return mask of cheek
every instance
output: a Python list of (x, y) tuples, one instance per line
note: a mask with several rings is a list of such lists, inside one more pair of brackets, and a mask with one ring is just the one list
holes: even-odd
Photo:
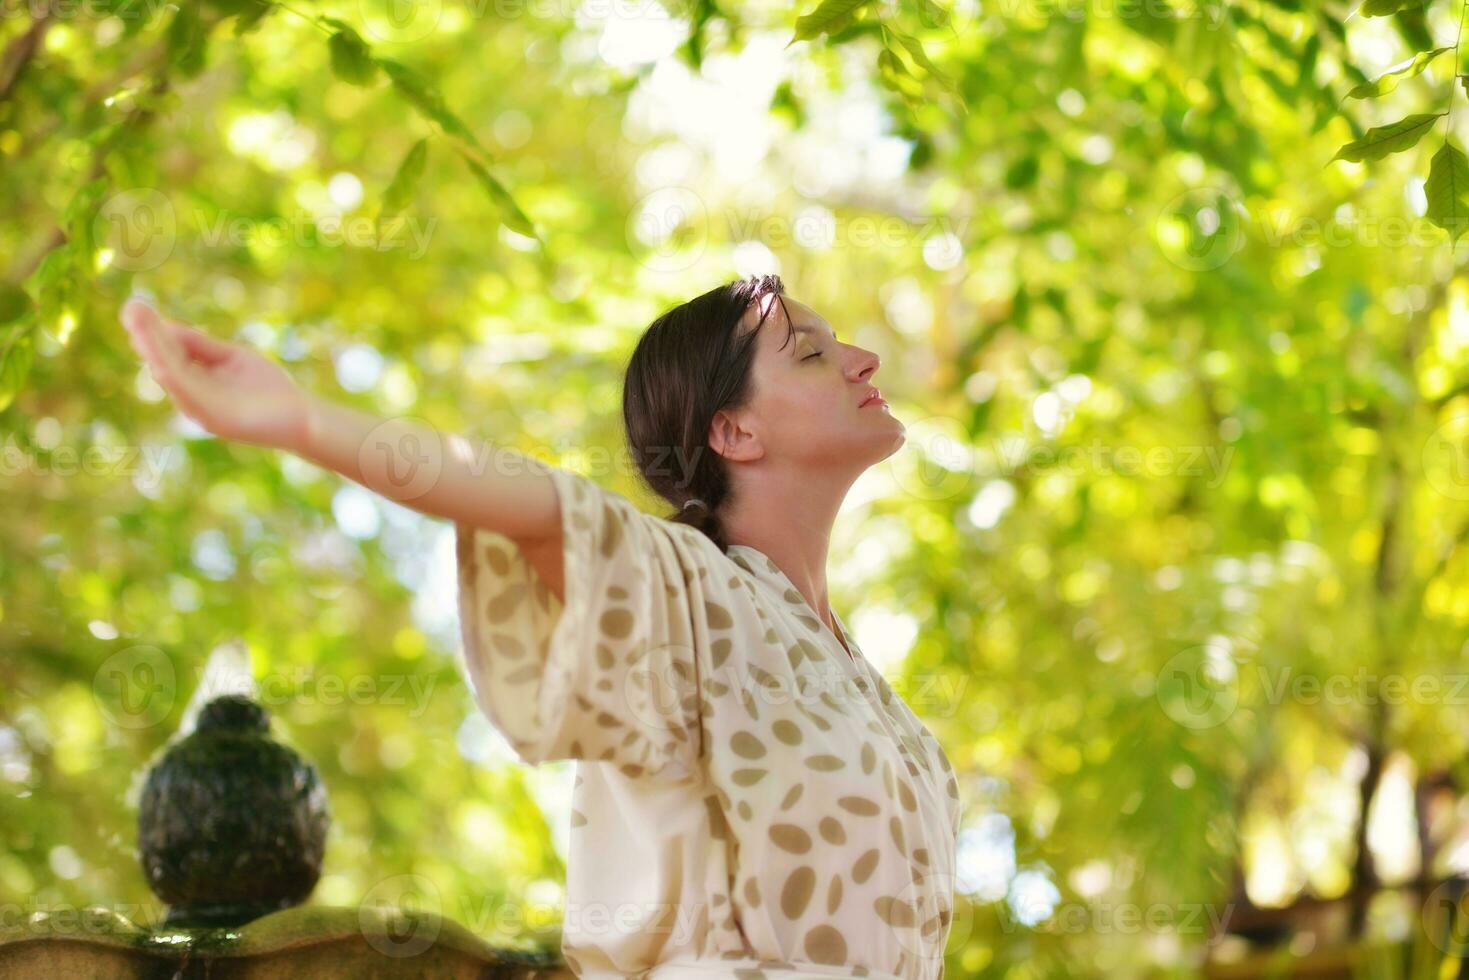
[(773, 397), (769, 401), (769, 419), (777, 425), (786, 428), (803, 428), (813, 423), (828, 421), (834, 406), (831, 394), (819, 385), (790, 383), (778, 391), (772, 393)]
[(838, 394), (812, 386), (804, 389), (792, 389), (771, 400), (766, 418), (767, 430), (772, 445), (798, 455), (809, 455), (819, 447), (835, 447), (845, 442), (846, 434), (854, 432), (855, 410), (843, 405)]

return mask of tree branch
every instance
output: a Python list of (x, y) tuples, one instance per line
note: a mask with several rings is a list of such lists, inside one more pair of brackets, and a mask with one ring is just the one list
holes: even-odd
[(53, 20), (53, 12), (49, 3), (36, 17), (28, 31), (11, 42), (0, 62), (0, 103), (9, 97), (40, 47)]

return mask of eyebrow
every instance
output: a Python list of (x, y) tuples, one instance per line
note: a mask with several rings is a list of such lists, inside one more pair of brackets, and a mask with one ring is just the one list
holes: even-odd
[(836, 340), (836, 334), (834, 330), (827, 332), (820, 331), (814, 326), (798, 324), (792, 324), (792, 331), (799, 333), (824, 333)]

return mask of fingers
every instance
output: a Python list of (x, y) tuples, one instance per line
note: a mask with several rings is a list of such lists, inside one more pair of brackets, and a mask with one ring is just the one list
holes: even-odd
[(134, 346), (145, 359), (159, 380), (169, 372), (169, 363), (164, 351), (160, 347), (154, 326), (157, 322), (157, 314), (147, 303), (139, 299), (134, 298), (125, 303), (121, 315), (122, 322), (127, 330)]
[(207, 365), (216, 364), (228, 358), (232, 352), (232, 346), (184, 323), (167, 319), (164, 324), (189, 358)]
[(174, 331), (166, 326), (153, 308), (144, 301), (134, 298), (124, 305), (121, 318), (135, 346), (146, 360), (155, 378), (190, 415), (197, 415), (199, 400), (196, 379), (190, 376), (188, 361), (181, 347), (174, 338)]

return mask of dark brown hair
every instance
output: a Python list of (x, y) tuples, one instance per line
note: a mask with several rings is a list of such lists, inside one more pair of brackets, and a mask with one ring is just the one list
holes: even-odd
[(784, 309), (784, 286), (778, 275), (768, 275), (729, 282), (663, 313), (652, 322), (638, 342), (626, 370), (623, 398), (624, 422), (629, 446), (646, 481), (654, 491), (680, 509), (667, 519), (699, 528), (723, 550), (728, 549), (719, 513), (732, 491), (727, 462), (707, 444), (710, 426), (717, 411), (742, 407), (751, 395), (751, 373), (757, 337), (774, 304), (762, 314), (755, 328), (740, 336), (738, 326), (749, 305), (773, 293)]

